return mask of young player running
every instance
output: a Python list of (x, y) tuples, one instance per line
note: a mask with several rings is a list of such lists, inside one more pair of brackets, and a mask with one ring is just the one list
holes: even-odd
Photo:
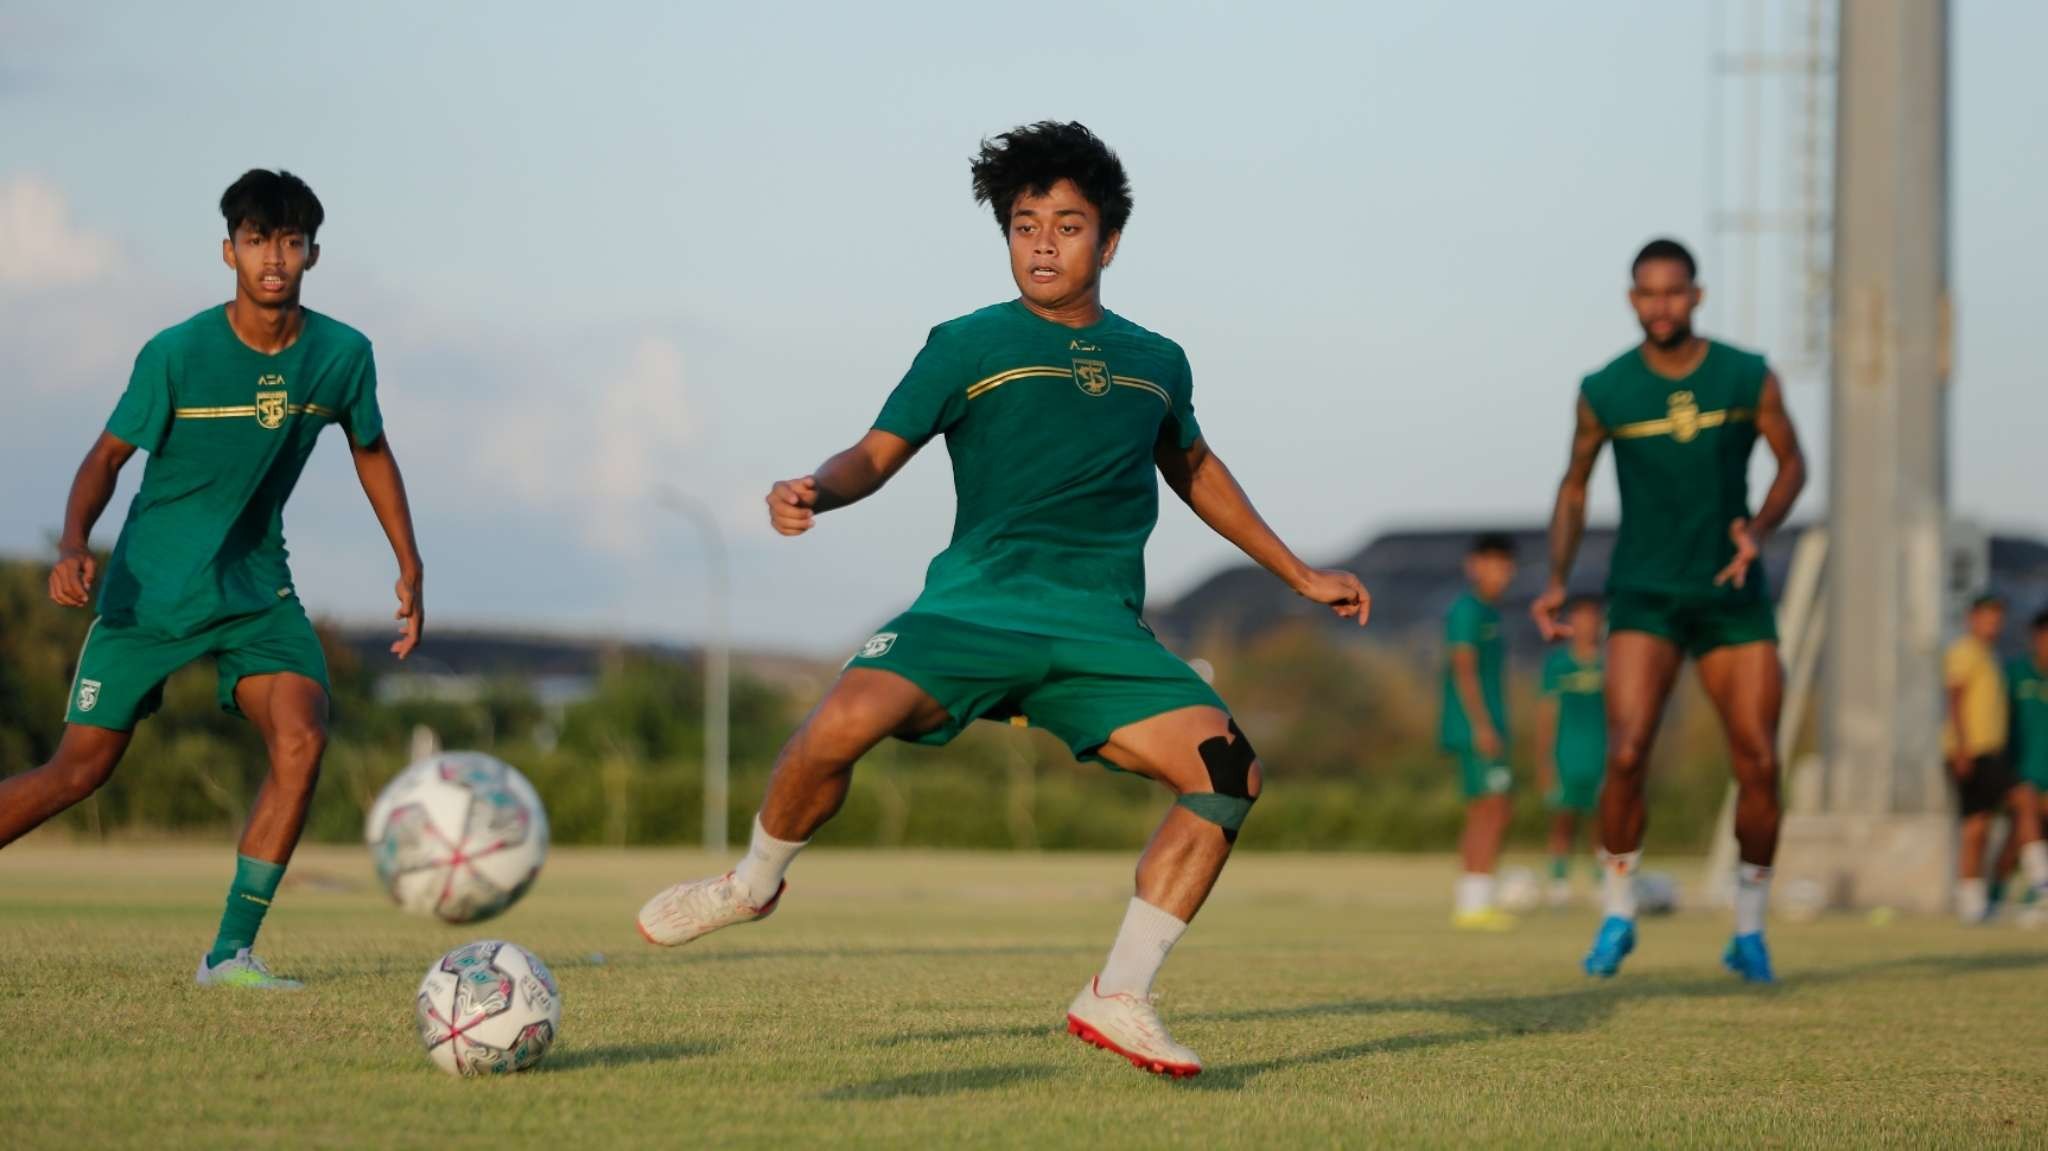
[(1966, 617), (1966, 628), (1944, 655), (1944, 675), (1947, 699), (1942, 748), (1957, 789), (1961, 819), (1956, 900), (1958, 916), (1970, 924), (1987, 919), (1990, 908), (1985, 875), (1985, 854), (1993, 819), (2001, 809), (2011, 812), (2011, 848), (2035, 894), (2048, 893), (2048, 844), (2043, 844), (2035, 788), (2015, 771), (2010, 747), (2012, 699), (2005, 674), (1998, 661), (1997, 644), (2004, 628), (2006, 609), (2003, 600), (1991, 593), (1977, 596)]
[[(1583, 531), (1587, 489), (1599, 451), (1613, 441), (1622, 519), (1608, 578), (1607, 706), (1609, 745), (1600, 808), (1605, 917), (1583, 966), (1590, 975), (1612, 976), (1636, 944), (1634, 885), (1646, 819), (1644, 788), (1648, 754), (1667, 698), (1684, 659), (1692, 657), (1728, 736), (1738, 796), (1735, 830), (1739, 847), (1735, 934), (1723, 956), (1724, 964), (1748, 981), (1769, 982), (1773, 976), (1763, 936), (1764, 913), (1780, 818), (1776, 740), (1783, 686), (1773, 610), (1761, 569), (1751, 570), (1767, 536), (1781, 525), (1805, 482), (1804, 459), (1777, 380), (1760, 355), (1695, 335), (1691, 319), (1702, 298), (1692, 254), (1674, 240), (1656, 240), (1637, 253), (1629, 299), (1646, 338), (1583, 381), (1577, 402), (1577, 429), (1551, 523), (1551, 581), (1531, 610), (1547, 640), (1567, 634), (1557, 618)], [(1747, 469), (1754, 442), (1761, 435), (1775, 456), (1778, 471), (1759, 509), (1749, 510)]]
[[(323, 208), (308, 186), (290, 173), (252, 170), (228, 188), (220, 203), (228, 231), (222, 258), (235, 273), (235, 297), (153, 337), (141, 351), (125, 393), (73, 479), (49, 595), (62, 606), (86, 607), (97, 584), (99, 610), (79, 658), (64, 734), (51, 762), (0, 782), (0, 846), (94, 793), (115, 771), (137, 721), (158, 709), (165, 680), (182, 665), (210, 656), (218, 661), (220, 707), (252, 721), (264, 738), (270, 766), (240, 841), (234, 877), (214, 945), (198, 961), (199, 984), (287, 989), (299, 984), (272, 975), (250, 949), (300, 835), (327, 739), (327, 672), (321, 645), (298, 600), (286, 559), (281, 513), (322, 431), (332, 423), (344, 428), (362, 486), (397, 557), (400, 637), (390, 650), (403, 659), (418, 643), (423, 622), (421, 564), (400, 471), (383, 432), (370, 342), (361, 333), (300, 305), (301, 279), (318, 261)], [(104, 573), (88, 548), (90, 532), (114, 492), (119, 471), (139, 447), (150, 459)]]
[(1260, 763), (1216, 695), (1143, 624), (1144, 545), (1157, 520), (1159, 477), (1209, 525), (1305, 597), (1363, 625), (1370, 601), (1354, 575), (1308, 568), (1265, 524), (1195, 423), (1188, 361), (1178, 345), (1102, 307), (1099, 290), (1132, 206), (1120, 160), (1081, 124), (1041, 122), (986, 140), (972, 166), (975, 196), (995, 211), (1020, 296), (938, 325), (864, 438), (808, 475), (775, 484), (767, 499), (772, 526), (790, 537), (811, 529), (817, 516), (872, 495), (932, 438), (945, 437), (958, 503), (951, 545), (933, 561), (919, 600), (868, 640), (780, 754), (746, 855), (730, 873), (662, 891), (639, 912), (639, 930), (653, 943), (677, 946), (721, 927), (762, 919), (778, 906), (790, 860), (843, 803), (855, 761), (887, 736), (942, 745), (977, 718), (1017, 718), (1056, 734), (1078, 756), (1158, 780), (1178, 796), (1138, 864), (1135, 895), (1107, 961), (1070, 1004), (1068, 1030), (1151, 1071), (1183, 1077), (1201, 1070), (1197, 1055), (1171, 1038), (1149, 998), (1156, 973), (1213, 886), (1262, 784)]
[(1569, 868), (1580, 821), (1596, 812), (1606, 759), (1606, 723), (1604, 693), (1604, 662), (1601, 651), (1604, 627), (1603, 610), (1598, 600), (1581, 596), (1568, 604), (1564, 615), (1571, 634), (1566, 644), (1552, 648), (1542, 672), (1543, 709), (1540, 718), (1542, 755), (1541, 785), (1551, 816), (1549, 835), (1550, 874), (1549, 905), (1562, 908), (1571, 902)]

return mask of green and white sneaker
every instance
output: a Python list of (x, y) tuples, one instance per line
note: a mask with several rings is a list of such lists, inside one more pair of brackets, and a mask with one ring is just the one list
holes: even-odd
[(232, 957), (210, 967), (202, 953), (196, 976), (196, 983), (201, 986), (217, 986), (282, 990), (300, 989), (303, 983), (273, 975), (261, 960), (252, 954), (248, 948), (242, 948)]

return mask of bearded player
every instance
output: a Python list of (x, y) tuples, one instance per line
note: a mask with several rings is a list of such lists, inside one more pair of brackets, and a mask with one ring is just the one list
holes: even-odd
[(778, 907), (791, 858), (842, 805), (856, 760), (886, 737), (943, 745), (977, 718), (1007, 718), (1051, 731), (1079, 757), (1157, 780), (1177, 797), (1137, 865), (1135, 893), (1107, 961), (1070, 1004), (1069, 1032), (1161, 1075), (1196, 1075), (1201, 1060), (1169, 1035), (1149, 995), (1159, 968), (1210, 892), (1261, 789), (1261, 764), (1218, 697), (1185, 663), (1161, 646), (1143, 621), (1144, 545), (1157, 520), (1159, 476), (1209, 526), (1308, 599), (1365, 624), (1370, 600), (1353, 574), (1309, 568), (1265, 524), (1195, 423), (1189, 362), (1179, 345), (1102, 307), (1100, 277), (1114, 259), (1133, 201), (1116, 154), (1080, 124), (1040, 122), (985, 141), (971, 168), (976, 199), (994, 209), (1020, 296), (938, 325), (864, 438), (808, 475), (775, 484), (767, 499), (772, 526), (791, 537), (812, 529), (816, 516), (873, 495), (934, 437), (946, 439), (958, 505), (951, 544), (930, 566), (922, 596), (855, 652), (841, 676), (780, 754), (745, 857), (726, 875), (675, 886), (647, 902), (638, 927), (652, 943), (675, 946), (722, 927), (761, 919)]
[[(1531, 610), (1547, 641), (1569, 633), (1558, 617), (1585, 524), (1586, 491), (1601, 447), (1613, 443), (1622, 517), (1608, 577), (1607, 713), (1608, 749), (1598, 815), (1605, 915), (1583, 967), (1591, 975), (1612, 977), (1636, 944), (1634, 884), (1646, 822), (1644, 791), (1649, 752), (1666, 701), (1683, 661), (1690, 656), (1727, 732), (1738, 795), (1735, 829), (1739, 850), (1734, 936), (1723, 955), (1724, 965), (1749, 982), (1770, 982), (1772, 973), (1762, 929), (1780, 818), (1776, 741), (1783, 688), (1773, 608), (1758, 557), (1769, 534), (1781, 525), (1806, 481), (1805, 461), (1777, 379), (1760, 355), (1696, 335), (1691, 319), (1702, 299), (1693, 256), (1675, 240), (1659, 239), (1643, 248), (1633, 261), (1630, 298), (1645, 339), (1581, 382), (1570, 462), (1557, 497), (1550, 533), (1550, 580)], [(1747, 476), (1750, 454), (1760, 436), (1774, 455), (1778, 469), (1759, 509), (1750, 510)]]

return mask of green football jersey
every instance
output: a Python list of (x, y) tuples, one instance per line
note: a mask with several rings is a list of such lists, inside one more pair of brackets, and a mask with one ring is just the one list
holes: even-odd
[(1694, 598), (1767, 598), (1762, 566), (1752, 567), (1742, 588), (1712, 582), (1735, 554), (1728, 530), (1733, 520), (1748, 516), (1748, 462), (1757, 436), (1756, 415), (1768, 369), (1762, 356), (1711, 341), (1704, 359), (1686, 378), (1674, 380), (1652, 372), (1634, 347), (1582, 381), (1581, 394), (1611, 438), (1622, 508), (1619, 534), (1610, 563), (1608, 589), (1644, 591)]
[(1466, 592), (1455, 601), (1446, 617), (1446, 654), (1442, 682), (1442, 704), (1439, 740), (1446, 749), (1458, 750), (1473, 747), (1472, 727), (1457, 689), (1454, 671), (1450, 663), (1449, 648), (1471, 647), (1477, 654), (1477, 671), (1482, 698), (1494, 728), (1504, 741), (1509, 736), (1504, 695), (1505, 642), (1498, 608)]
[(1604, 763), (1606, 752), (1606, 721), (1604, 701), (1604, 662), (1597, 650), (1590, 661), (1580, 662), (1567, 645), (1560, 645), (1547, 656), (1542, 675), (1542, 691), (1557, 700), (1558, 715), (1553, 752), (1561, 771), (1569, 772), (1579, 768), (1598, 771)]
[(1185, 451), (1201, 436), (1192, 408), (1190, 367), (1179, 345), (1107, 311), (1094, 326), (1076, 330), (1044, 319), (1013, 299), (937, 326), (873, 424), (918, 446), (943, 435), (951, 462), (957, 505), (950, 545), (930, 564), (923, 592), (911, 609), (1025, 633), (1082, 638), (1140, 628), (1145, 595), (1144, 546), (1157, 521), (1159, 484), (1154, 453), (1159, 444)]
[(2013, 660), (2007, 667), (2007, 681), (2011, 695), (2011, 740), (2008, 745), (2018, 771), (2023, 778), (2040, 786), (2048, 783), (2048, 675), (2029, 658)]
[(111, 626), (145, 626), (185, 636), (225, 619), (260, 611), (294, 594), (283, 531), (283, 509), (322, 429), (339, 422), (358, 445), (373, 443), (382, 432), (370, 342), (353, 328), (307, 309), (297, 342), (272, 356), (246, 346), (230, 327), (224, 307), (213, 307), (153, 337), (138, 356), (130, 381), (105, 428), (109, 433), (149, 454), (147, 464), (102, 582), (98, 611)]

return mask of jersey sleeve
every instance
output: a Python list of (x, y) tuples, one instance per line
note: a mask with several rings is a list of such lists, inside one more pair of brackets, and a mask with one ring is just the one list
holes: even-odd
[(1946, 652), (1943, 663), (1945, 686), (1950, 689), (1965, 687), (1972, 676), (1976, 665), (1975, 652), (1966, 639), (1957, 641)]
[(366, 341), (363, 346), (355, 380), (350, 392), (348, 406), (341, 421), (355, 446), (366, 447), (375, 442), (383, 433), (383, 422), (377, 395), (377, 383), (373, 349)]
[(125, 442), (153, 454), (159, 450), (172, 422), (174, 405), (168, 356), (160, 340), (151, 340), (137, 356), (128, 385), (107, 422), (105, 430)]
[(1468, 598), (1462, 598), (1451, 607), (1446, 619), (1446, 647), (1478, 647), (1481, 637), (1481, 622), (1476, 602)]
[(1162, 429), (1162, 436), (1171, 436), (1176, 446), (1183, 451), (1190, 449), (1201, 437), (1201, 430), (1196, 419), (1192, 397), (1192, 375), (1191, 366), (1183, 350), (1180, 356), (1180, 373), (1167, 418), (1167, 426)]
[(1592, 412), (1597, 422), (1604, 428), (1612, 426), (1602, 408), (1600, 390), (1601, 377), (1599, 372), (1582, 377), (1578, 390), (1578, 395)]
[(965, 370), (953, 342), (941, 328), (934, 328), (909, 369), (889, 397), (872, 425), (874, 429), (895, 434), (917, 447), (950, 430), (964, 417), (967, 405)]

